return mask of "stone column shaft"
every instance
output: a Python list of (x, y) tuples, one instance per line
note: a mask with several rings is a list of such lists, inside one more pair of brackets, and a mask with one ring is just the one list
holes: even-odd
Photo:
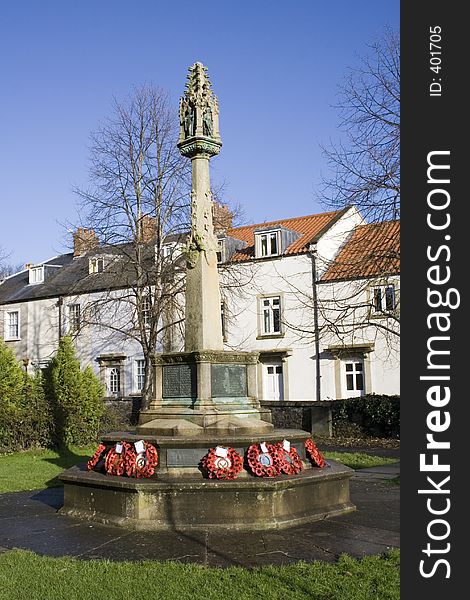
[(217, 265), (216, 248), (217, 243), (213, 232), (209, 169), (209, 157), (200, 154), (192, 157), (192, 219), (191, 242), (200, 247), (195, 255), (194, 266), (189, 265), (187, 269), (186, 282), (185, 333), (185, 351), (190, 352), (200, 350), (223, 350), (221, 315), (221, 305)]

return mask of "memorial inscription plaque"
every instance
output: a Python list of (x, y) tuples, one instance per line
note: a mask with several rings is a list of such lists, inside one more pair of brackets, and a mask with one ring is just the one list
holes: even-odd
[(194, 365), (186, 364), (178, 364), (174, 365), (163, 365), (163, 398), (195, 398), (197, 394), (196, 381), (196, 371)]
[(211, 377), (212, 397), (246, 397), (247, 393), (247, 380), (246, 365), (218, 364), (213, 364), (211, 368)]

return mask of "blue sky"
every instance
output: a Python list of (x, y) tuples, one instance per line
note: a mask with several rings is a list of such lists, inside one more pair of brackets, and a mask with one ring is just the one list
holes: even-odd
[(2, 82), (0, 121), (0, 169), (1, 179), (0, 246), (11, 252), (10, 263), (38, 262), (68, 250), (69, 236), (61, 223), (76, 221), (76, 200), (71, 187), (87, 185), (89, 135), (110, 112), (112, 97), (124, 98), (134, 86), (152, 82), (169, 91), (176, 103), (184, 88), (188, 66), (199, 60), (206, 64), (220, 105), (223, 147), (220, 156), (213, 160), (213, 177), (226, 182), (226, 198), (242, 205), (248, 223), (303, 215), (322, 211), (314, 193), (328, 168), (318, 146), (338, 137), (338, 115), (334, 108), (337, 88), (348, 66), (352, 66), (386, 27), (399, 28), (399, 0), (332, 1), (302, 0), (289, 2), (249, 1), (164, 2), (156, 0), (65, 0), (23, 1), (2, 3), (0, 18), (0, 75)]

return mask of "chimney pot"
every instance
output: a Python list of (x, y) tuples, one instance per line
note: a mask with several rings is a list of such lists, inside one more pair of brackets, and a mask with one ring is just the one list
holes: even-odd
[(216, 234), (225, 232), (233, 226), (233, 214), (226, 204), (224, 205), (214, 201), (212, 210), (213, 214), (213, 221), (214, 231)]
[(92, 250), (99, 245), (99, 241), (97, 236), (94, 230), (85, 228), (79, 227), (73, 235), (74, 249), (74, 258), (79, 257)]
[(153, 241), (157, 236), (156, 219), (148, 215), (144, 215), (140, 218), (139, 229), (139, 241), (143, 243), (148, 243)]

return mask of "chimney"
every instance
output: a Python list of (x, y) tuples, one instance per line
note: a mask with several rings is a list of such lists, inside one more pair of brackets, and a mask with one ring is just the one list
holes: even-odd
[(214, 201), (212, 211), (213, 215), (213, 219), (214, 233), (216, 234), (225, 232), (232, 227), (233, 221), (233, 214), (227, 206)]
[(157, 236), (156, 219), (148, 215), (144, 215), (140, 218), (139, 229), (139, 240), (143, 243), (148, 243), (154, 240)]
[(97, 236), (94, 230), (85, 228), (79, 227), (73, 235), (74, 251), (74, 258), (79, 257), (92, 250), (99, 245), (99, 241)]

